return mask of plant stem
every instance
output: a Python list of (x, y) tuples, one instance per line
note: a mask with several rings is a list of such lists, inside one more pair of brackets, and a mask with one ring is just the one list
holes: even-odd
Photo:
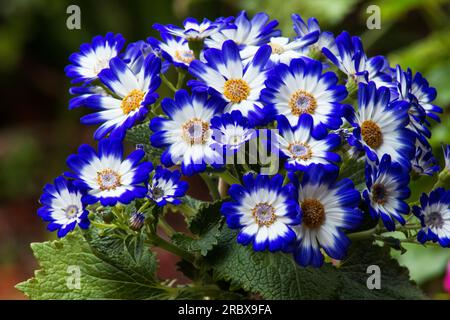
[(141, 213), (150, 206), (151, 202), (150, 200), (146, 200), (146, 202), (138, 209), (138, 213)]
[(178, 89), (178, 90), (182, 88), (184, 79), (185, 79), (186, 73), (182, 70), (178, 70), (178, 74), (177, 79), (176, 89)]
[(176, 232), (165, 219), (161, 217), (159, 220), (159, 225), (164, 232), (170, 237), (172, 237)]
[(209, 175), (210, 174), (205, 173), (201, 173), (200, 175), (204, 181), (208, 188), (213, 201), (215, 201), (220, 199), (220, 197), (217, 186), (213, 181)]
[(230, 185), (235, 184), (240, 184), (240, 180), (233, 175), (227, 170), (228, 171), (221, 172), (216, 174), (227, 183)]
[(377, 228), (377, 226), (374, 228), (358, 232), (348, 234), (349, 239), (354, 240), (358, 240), (370, 238), (372, 236), (373, 236)]
[(147, 242), (151, 245), (159, 247), (184, 259), (192, 263), (194, 262), (195, 258), (193, 255), (178, 247), (160, 237), (156, 234), (149, 234), (149, 239)]
[(176, 92), (177, 90), (177, 88), (167, 79), (165, 75), (161, 73), (160, 76), (161, 79), (167, 86), (171, 91)]
[(107, 224), (95, 221), (91, 221), (91, 224), (96, 227), (99, 228), (105, 229), (107, 228), (111, 228), (113, 229), (118, 227), (114, 224)]

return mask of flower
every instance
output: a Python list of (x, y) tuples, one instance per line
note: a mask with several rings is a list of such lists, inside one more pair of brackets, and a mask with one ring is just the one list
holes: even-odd
[(422, 227), (417, 236), (419, 242), (424, 243), (427, 241), (438, 242), (443, 247), (450, 247), (450, 191), (448, 191), (443, 188), (437, 188), (428, 195), (423, 193), (420, 198), (420, 206), (414, 206), (412, 209), (413, 213), (420, 219)]
[(108, 68), (110, 60), (117, 56), (122, 49), (125, 42), (125, 39), (119, 34), (115, 35), (109, 31), (104, 37), (100, 36), (95, 36), (90, 43), (85, 43), (80, 46), (80, 52), (74, 53), (69, 57), (69, 61), (72, 63), (65, 68), (66, 75), (71, 78), (73, 83), (86, 82), (90, 82), (98, 78), (98, 75), (103, 69)]
[(263, 12), (255, 14), (253, 18), (249, 20), (246, 12), (242, 10), (233, 23), (230, 23), (230, 27), (210, 35), (210, 37), (205, 39), (205, 46), (208, 48), (212, 48), (221, 49), (227, 40), (231, 40), (242, 49), (243, 48), (248, 45), (253, 45), (260, 46), (268, 42), (271, 37), (276, 37), (281, 35), (281, 31), (273, 28), (278, 27), (278, 21), (275, 20), (269, 21), (269, 16)]
[(335, 41), (336, 45), (329, 48), (323, 46), (322, 51), (326, 57), (350, 78), (357, 82), (361, 82), (366, 83), (370, 81), (375, 82), (378, 87), (384, 86), (393, 90), (394, 86), (390, 73), (389, 64), (385, 58), (381, 56), (373, 57), (369, 59), (365, 54), (361, 40), (359, 37), (352, 37), (345, 31), (336, 37)]
[(156, 91), (161, 82), (159, 75), (161, 67), (161, 60), (151, 53), (146, 58), (137, 72), (133, 72), (127, 64), (119, 58), (115, 58), (110, 61), (110, 68), (104, 70), (99, 74), (99, 78), (102, 83), (110, 89), (113, 95), (97, 94), (93, 94), (87, 97), (83, 102), (85, 106), (92, 108), (97, 111), (81, 118), (81, 123), (89, 125), (103, 123), (94, 133), (94, 138), (98, 140), (102, 138), (109, 133), (115, 138), (123, 139), (127, 130), (132, 127), (135, 123), (144, 119), (148, 112), (148, 106), (154, 103), (158, 97)]
[(171, 24), (165, 26), (158, 23), (153, 25), (153, 29), (154, 28), (162, 33), (168, 33), (181, 38), (185, 39), (189, 41), (198, 41), (210, 36), (218, 32), (224, 28), (226, 28), (233, 18), (234, 17), (224, 18), (217, 18), (214, 22), (207, 19), (206, 18), (200, 23), (194, 18), (189, 17), (184, 20), (183, 24), (184, 28), (179, 27)]
[(414, 157), (412, 161), (412, 170), (419, 175), (427, 175), (432, 176), (436, 172), (440, 170), (438, 163), (432, 152), (432, 148), (427, 141), (424, 145), (419, 139), (416, 139), (416, 152)]
[(73, 172), (66, 172), (66, 176), (75, 179), (74, 185), (87, 192), (82, 198), (83, 203), (88, 204), (93, 204), (99, 202), (104, 206), (113, 206), (118, 202), (126, 205), (136, 198), (143, 198), (147, 192), (147, 188), (143, 185), (149, 180), (149, 174), (153, 167), (150, 162), (140, 162), (146, 153), (142, 150), (135, 150), (123, 161), (123, 146), (121, 140), (117, 139), (104, 139), (99, 142), (98, 153), (90, 146), (85, 144), (80, 146), (77, 154), (70, 155), (67, 160), (67, 165)]
[(377, 89), (374, 83), (372, 82), (367, 85), (363, 83), (359, 84), (358, 95), (358, 101), (359, 107), (356, 113), (351, 108), (347, 114), (348, 121), (354, 126), (353, 135), (348, 139), (349, 144), (365, 151), (368, 158), (372, 161), (379, 161), (384, 154), (389, 154), (393, 162), (398, 162), (404, 167), (410, 168), (410, 161), (414, 154), (415, 149), (414, 147), (415, 135), (406, 127), (409, 121), (408, 112), (409, 104), (403, 101), (398, 101), (390, 102), (390, 94), (388, 89), (384, 87)]
[(235, 110), (230, 113), (227, 113), (220, 116), (215, 116), (211, 121), (211, 128), (213, 131), (212, 137), (216, 143), (212, 146), (215, 148), (220, 148), (224, 149), (224, 154), (233, 154), (238, 151), (244, 146), (246, 142), (256, 138), (256, 130), (251, 127), (247, 118), (243, 117), (240, 111)]
[(237, 242), (244, 245), (253, 244), (254, 251), (262, 251), (268, 249), (273, 252), (281, 249), (295, 238), (295, 234), (291, 227), (300, 222), (300, 211), (298, 205), (293, 197), (293, 189), (291, 184), (283, 186), (283, 177), (278, 174), (271, 178), (266, 175), (258, 175), (255, 177), (251, 174), (245, 174), (243, 178), (244, 185), (235, 184), (230, 187), (229, 193), (233, 201), (226, 202), (222, 205), (221, 210), (222, 214), (226, 217), (226, 221), (229, 227), (233, 229), (240, 229), (237, 238)]
[(332, 258), (340, 260), (345, 257), (350, 242), (343, 230), (353, 230), (359, 226), (363, 217), (358, 208), (360, 200), (360, 193), (355, 189), (352, 181), (348, 179), (337, 180), (338, 171), (326, 171), (321, 164), (313, 164), (306, 171), (300, 183), (295, 173), (289, 173), (289, 177), (297, 189), (298, 202), (302, 212), (302, 221), (300, 225), (292, 227), (296, 234), (296, 240), (284, 250), (293, 253), (295, 261), (302, 266), (309, 266), (320, 267), (324, 260), (321, 248)]
[(409, 182), (409, 171), (398, 163), (393, 162), (388, 154), (385, 154), (378, 165), (366, 164), (366, 181), (367, 189), (363, 191), (363, 196), (369, 207), (369, 212), (373, 219), (381, 218), (384, 224), (389, 231), (394, 231), (395, 227), (394, 218), (403, 225), (405, 221), (401, 214), (408, 214), (410, 210), (409, 206), (405, 201), (410, 195), (410, 190), (408, 186)]
[(40, 199), (40, 203), (44, 206), (38, 209), (38, 215), (45, 221), (49, 222), (47, 229), (50, 231), (58, 230), (57, 235), (60, 237), (64, 237), (67, 233), (71, 231), (78, 225), (83, 229), (87, 229), (90, 224), (88, 217), (88, 212), (83, 205), (82, 200), (82, 192), (69, 181), (65, 180), (63, 177), (59, 177), (54, 180), (54, 184), (47, 184), (44, 188), (44, 192)]
[(211, 144), (213, 143), (211, 125), (210, 121), (216, 115), (222, 113), (224, 106), (223, 101), (215, 97), (207, 98), (207, 92), (194, 92), (191, 97), (186, 90), (180, 90), (175, 93), (174, 100), (167, 98), (163, 99), (161, 105), (164, 112), (170, 118), (158, 117), (153, 118), (150, 123), (150, 127), (153, 133), (150, 139), (151, 143), (154, 147), (167, 148), (163, 153), (161, 157), (161, 162), (167, 167), (180, 164), (183, 175), (192, 175), (206, 170), (206, 165), (209, 164), (215, 167), (219, 167), (224, 163), (221, 154), (211, 148)]
[(132, 230), (137, 231), (141, 229), (144, 224), (145, 220), (145, 215), (142, 213), (138, 212), (134, 212), (130, 218), (129, 221), (129, 225)]
[(335, 134), (330, 134), (322, 139), (315, 139), (311, 134), (313, 127), (313, 119), (311, 115), (307, 114), (302, 114), (298, 119), (298, 124), (292, 127), (286, 117), (280, 115), (277, 119), (278, 127), (280, 134), (276, 136), (282, 156), (288, 158), (284, 165), (288, 171), (295, 171), (299, 170), (304, 171), (313, 163), (322, 163), (327, 170), (337, 170), (337, 166), (333, 163), (341, 161), (339, 154), (330, 152), (340, 145), (341, 139), (339, 135)]
[(312, 17), (308, 19), (307, 23), (303, 20), (299, 14), (292, 14), (291, 17), (293, 24), (293, 28), (296, 33), (299, 37), (303, 37), (310, 34), (315, 33), (319, 33), (317, 40), (312, 43), (309, 47), (306, 47), (310, 53), (321, 52), (322, 48), (329, 48), (333, 52), (337, 51), (334, 37), (331, 32), (321, 32), (321, 30), (317, 19)]
[(184, 196), (189, 186), (187, 182), (183, 181), (180, 181), (181, 175), (180, 171), (176, 170), (172, 171), (165, 169), (161, 166), (157, 166), (154, 174), (150, 182), (148, 189), (148, 197), (154, 201), (155, 201), (158, 206), (164, 206), (168, 203), (176, 205), (180, 204), (182, 200), (176, 199)]
[[(268, 68), (272, 66), (280, 63), (289, 64), (292, 59), (299, 58), (303, 56), (302, 49), (317, 41), (319, 34), (318, 32), (314, 32), (298, 38), (291, 41), (288, 37), (272, 37), (269, 43), (267, 43), (271, 48), (271, 54), (269, 58), (270, 65), (269, 63)], [(246, 46), (240, 53), (245, 65), (253, 58), (259, 48), (258, 46)]]
[(148, 38), (147, 40), (153, 47), (161, 50), (163, 57), (172, 63), (175, 67), (179, 67), (187, 69), (192, 61), (196, 58), (193, 51), (191, 50), (187, 41), (183, 38), (175, 38), (166, 33), (162, 32), (161, 35), (163, 42), (160, 41), (154, 38)]
[(218, 96), (227, 102), (224, 112), (228, 112), (238, 110), (253, 123), (262, 123), (264, 119), (264, 115), (262, 110), (263, 106), (260, 100), (260, 94), (267, 76), (267, 72), (265, 68), (267, 62), (271, 51), (270, 47), (266, 45), (259, 48), (251, 62), (244, 68), (237, 45), (232, 41), (228, 40), (223, 45), (222, 50), (212, 49), (205, 51), (206, 64), (197, 60), (192, 62), (189, 68), (189, 72), (202, 81), (191, 80), (187, 84), (192, 86), (194, 91), (204, 91), (208, 90), (212, 95)]
[(261, 99), (266, 105), (264, 109), (267, 119), (273, 120), (277, 114), (284, 115), (289, 121), (292, 126), (297, 125), (300, 114), (309, 114), (313, 117), (314, 128), (312, 134), (315, 138), (319, 139), (327, 134), (327, 129), (338, 129), (342, 123), (341, 101), (347, 96), (347, 92), (344, 86), (337, 84), (338, 80), (337, 76), (332, 72), (327, 72), (322, 75), (322, 63), (313, 60), (293, 59), (289, 65), (281, 64), (275, 67), (270, 74), (266, 82), (267, 88), (263, 90)]
[(444, 145), (442, 145), (444, 157), (445, 163), (445, 169), (449, 174), (450, 172), (450, 145), (446, 144)]
[[(130, 43), (125, 50), (124, 54), (121, 56), (122, 60), (126, 63), (133, 73), (138, 74), (146, 58), (150, 55), (154, 55), (161, 58), (161, 51), (158, 46), (153, 46), (149, 43), (142, 40)], [(161, 73), (166, 73), (171, 63), (164, 60), (161, 65)]]

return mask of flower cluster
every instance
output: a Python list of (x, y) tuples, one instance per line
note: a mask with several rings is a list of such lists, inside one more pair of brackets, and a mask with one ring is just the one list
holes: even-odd
[[(442, 109), (433, 103), (437, 93), (421, 74), (391, 66), (384, 56), (367, 57), (360, 38), (344, 32), (335, 37), (331, 32), (322, 31), (314, 17), (305, 22), (298, 13), (291, 16), (296, 37), (283, 37), (276, 21), (261, 12), (250, 18), (245, 11), (235, 17), (219, 18), (214, 21), (189, 18), (180, 26), (155, 24), (154, 28), (160, 32), (160, 39), (150, 38), (124, 46), (123, 36), (109, 33), (81, 46), (79, 52), (72, 55), (65, 72), (75, 85), (69, 90), (73, 95), (68, 108), (88, 107), (94, 111), (80, 119), (83, 124), (99, 125), (93, 136), (99, 142), (97, 151), (88, 145), (80, 146), (77, 154), (69, 156), (66, 163), (71, 170), (44, 188), (39, 215), (62, 237), (77, 224), (83, 229), (89, 226), (88, 212), (99, 204), (104, 207), (129, 204), (136, 199), (159, 206), (179, 205), (188, 188), (182, 176), (202, 175), (211, 189), (218, 189), (211, 178), (220, 178), (219, 184), (227, 184), (229, 199), (223, 201), (221, 212), (229, 228), (237, 230), (237, 243), (251, 246), (256, 251), (280, 251), (291, 254), (299, 265), (320, 267), (326, 258), (344, 260), (354, 232), (405, 230), (406, 237), (417, 237), (418, 242), (434, 241), (445, 247), (450, 247), (450, 192), (444, 189), (449, 180), (450, 147), (444, 147), (446, 164), (442, 172), (429, 142), (431, 121), (438, 122)], [(144, 150), (138, 149), (123, 158), (124, 137), (140, 123), (147, 123), (149, 148), (162, 148), (161, 156), (148, 162)], [(439, 176), (434, 190), (420, 197), (420, 206), (411, 206), (410, 182), (424, 176)], [(140, 210), (130, 218), (131, 229), (138, 230), (146, 218)], [(263, 162), (259, 152), (269, 148), (276, 161)], [(179, 75), (176, 85), (169, 78), (169, 67)], [(255, 140), (258, 148), (256, 156), (250, 147)], [(370, 229), (361, 229), (363, 220), (370, 225)], [(261, 169), (274, 168), (269, 176)], [(165, 92), (159, 89), (162, 83), (167, 87)], [(160, 94), (172, 90), (173, 96)], [(210, 190), (216, 197), (219, 190)], [(168, 169), (180, 166), (180, 171)]]

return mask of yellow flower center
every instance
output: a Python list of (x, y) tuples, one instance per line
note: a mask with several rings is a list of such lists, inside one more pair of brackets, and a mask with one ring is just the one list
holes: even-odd
[(315, 199), (306, 199), (301, 202), (302, 216), (302, 223), (309, 228), (316, 228), (322, 225), (325, 220), (325, 211), (324, 207), (321, 202)]
[(272, 50), (272, 54), (281, 54), (286, 50), (281, 45), (274, 43), (270, 42), (272, 43), (269, 43), (269, 47), (270, 46)]
[(242, 79), (230, 79), (225, 82), (224, 87), (224, 94), (227, 99), (234, 103), (238, 103), (244, 100), (249, 96), (250, 92), (250, 87), (247, 82)]
[(182, 129), (182, 137), (187, 143), (192, 145), (195, 144), (203, 144), (207, 142), (209, 135), (210, 128), (208, 123), (200, 119), (194, 118), (183, 124)]
[(301, 89), (299, 89), (291, 95), (290, 99), (288, 104), (291, 109), (293, 115), (299, 116), (306, 113), (313, 114), (315, 109), (317, 106), (317, 102), (313, 95)]
[(191, 50), (177, 50), (175, 53), (175, 55), (176, 59), (185, 63), (188, 64), (194, 60), (195, 60), (195, 56), (193, 51)]
[(362, 123), (361, 128), (361, 134), (364, 141), (370, 148), (375, 149), (379, 148), (383, 142), (383, 138), (381, 130), (379, 126), (374, 122), (370, 120), (367, 120)]
[(124, 114), (128, 114), (133, 111), (139, 108), (143, 99), (144, 99), (145, 93), (139, 90), (135, 89), (134, 89), (126, 95), (123, 99), (121, 103), (121, 108)]
[(66, 215), (68, 218), (72, 218), (77, 215), (77, 214), (79, 210), (77, 206), (75, 205), (69, 205), (66, 209), (65, 211)]
[(306, 160), (310, 159), (312, 156), (312, 151), (310, 147), (307, 143), (301, 142), (294, 142), (290, 144), (289, 143), (288, 149), (290, 152), (293, 158), (297, 159)]
[(252, 210), (252, 213), (255, 218), (255, 219), (259, 226), (264, 226), (262, 225), (269, 226), (271, 225), (275, 222), (276, 218), (275, 214), (275, 210), (272, 205), (269, 204), (265, 202), (264, 203), (260, 203), (255, 206)]
[(97, 172), (97, 182), (99, 186), (100, 190), (104, 191), (105, 190), (114, 190), (121, 185), (121, 178), (119, 174), (111, 169), (107, 168)]

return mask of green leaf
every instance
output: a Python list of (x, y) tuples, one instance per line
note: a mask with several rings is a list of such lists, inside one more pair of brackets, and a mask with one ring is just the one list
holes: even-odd
[(218, 242), (217, 238), (220, 234), (220, 226), (218, 223), (198, 238), (192, 238), (184, 234), (180, 233), (173, 235), (172, 240), (174, 244), (187, 251), (193, 253), (200, 252), (201, 255), (205, 256)]
[(365, 175), (365, 160), (360, 158), (361, 159), (350, 158), (346, 155), (343, 155), (343, 162), (341, 166), (339, 175), (340, 179), (344, 178), (348, 178), (353, 181), (355, 187), (358, 191), (362, 191), (366, 187), (365, 180), (366, 182)]
[[(102, 238), (89, 234), (90, 242), (77, 231), (60, 240), (40, 243), (33, 243), (31, 246), (35, 256), (39, 262), (41, 269), (35, 272), (35, 277), (19, 284), (16, 287), (32, 299), (149, 299), (164, 296), (164, 289), (157, 281), (155, 273), (157, 265), (154, 254), (145, 248), (141, 239), (131, 238), (122, 239), (106, 237)], [(76, 285), (74, 269), (79, 270), (80, 280), (78, 289)]]
[[(255, 252), (249, 246), (245, 247), (236, 243), (236, 234), (225, 227), (217, 245), (210, 253), (208, 257), (216, 279), (230, 281), (231, 287), (240, 288), (268, 299), (423, 299), (423, 295), (409, 279), (407, 268), (400, 267), (396, 261), (390, 257), (388, 248), (382, 248), (369, 242), (360, 242), (353, 245), (346, 260), (339, 269), (327, 263), (319, 269), (298, 267), (290, 255), (281, 253)], [(368, 290), (366, 283), (370, 274), (366, 273), (368, 265), (377, 264), (381, 269), (381, 290)]]
[(149, 126), (149, 122), (147, 121), (143, 123), (133, 127), (127, 133), (126, 140), (133, 144), (138, 145), (138, 144), (142, 145), (146, 154), (147, 160), (152, 162), (152, 163), (156, 164), (160, 163), (160, 158), (163, 151), (162, 149), (153, 147), (150, 142), (150, 138), (151, 132)]

